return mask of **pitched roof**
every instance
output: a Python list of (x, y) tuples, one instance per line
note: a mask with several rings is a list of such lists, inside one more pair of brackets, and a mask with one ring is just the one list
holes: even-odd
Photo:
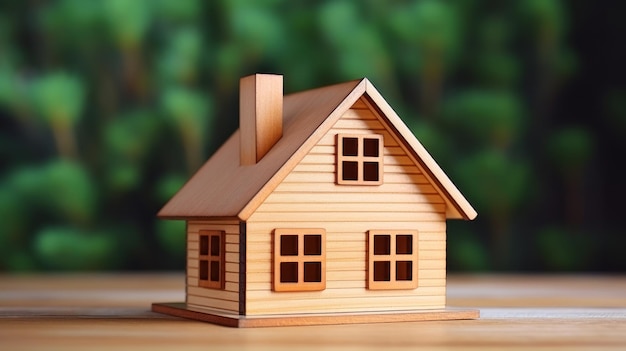
[(403, 143), (410, 154), (424, 173), (433, 183), (448, 205), (447, 218), (473, 219), (477, 216), (476, 212), (389, 105), (368, 80), (363, 79), (305, 91), (285, 96), (283, 102), (283, 136), (263, 158), (254, 165), (241, 166), (239, 158), (240, 152), (240, 130), (236, 131), (220, 148), (169, 201), (158, 213), (159, 217), (172, 219), (230, 217), (246, 220), (308, 152), (326, 133), (335, 123), (360, 97), (364, 96), (386, 121)]

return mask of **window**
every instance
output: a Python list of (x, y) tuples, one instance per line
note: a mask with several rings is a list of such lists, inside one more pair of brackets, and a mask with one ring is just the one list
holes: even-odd
[(337, 134), (337, 184), (346, 185), (378, 185), (382, 184), (383, 172), (383, 139), (382, 135), (355, 135)]
[(325, 249), (325, 230), (321, 229), (275, 229), (274, 234), (274, 258), (273, 291), (316, 291), (325, 289), (325, 260), (326, 256)]
[(209, 288), (220, 289), (224, 289), (225, 279), (225, 267), (224, 260), (225, 254), (224, 231), (201, 230), (199, 234), (199, 286)]
[(416, 231), (370, 230), (368, 236), (368, 289), (376, 290), (391, 289), (413, 289), (417, 287), (417, 245), (418, 237)]

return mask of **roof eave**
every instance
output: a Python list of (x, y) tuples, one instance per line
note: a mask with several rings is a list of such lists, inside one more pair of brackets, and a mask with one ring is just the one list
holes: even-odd
[(449, 208), (446, 212), (446, 217), (452, 219), (460, 219), (473, 220), (477, 215), (476, 211), (449, 178), (401, 119), (368, 79), (364, 79), (366, 86), (366, 94), (380, 110), (380, 111), (389, 121), (393, 127), (401, 137), (405, 139), (410, 149), (416, 154), (416, 158), (422, 165), (425, 170), (430, 174), (430, 178), (437, 183), (447, 201), (453, 206), (455, 211)]

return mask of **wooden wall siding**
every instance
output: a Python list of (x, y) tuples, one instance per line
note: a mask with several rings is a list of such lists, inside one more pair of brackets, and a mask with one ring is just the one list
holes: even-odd
[[(188, 221), (187, 227), (187, 303), (194, 306), (205, 307), (224, 310), (230, 312), (239, 313), (239, 222), (235, 220), (230, 221)], [(213, 230), (221, 230), (225, 231), (225, 267), (226, 271), (225, 280), (225, 289), (221, 290), (199, 287), (198, 282), (198, 275), (199, 231), (204, 229)]]
[[(443, 308), (445, 304), (446, 258), (446, 230), (444, 201), (374, 114), (362, 103), (349, 110), (282, 182), (247, 221), (247, 267), (246, 314), (311, 313), (398, 310), (432, 308)], [(280, 227), (325, 228), (327, 232), (327, 275), (326, 290), (317, 292), (273, 292), (271, 284), (272, 230)], [(418, 288), (414, 290), (366, 290), (366, 237), (369, 229), (411, 229), (419, 232), (418, 257)], [(384, 184), (379, 186), (335, 185), (335, 137), (337, 133), (362, 134), (376, 133), (384, 135)]]

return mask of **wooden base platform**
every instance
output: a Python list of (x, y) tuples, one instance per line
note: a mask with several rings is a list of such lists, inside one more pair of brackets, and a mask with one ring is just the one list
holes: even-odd
[(267, 327), (290, 326), (370, 323), (382, 323), (399, 322), (477, 319), (480, 314), (478, 310), (458, 309), (445, 309), (427, 310), (380, 312), (350, 313), (314, 314), (275, 315), (251, 316), (243, 316), (207, 309), (188, 307), (186, 303), (153, 303), (152, 311), (179, 317), (197, 320), (232, 327)]

